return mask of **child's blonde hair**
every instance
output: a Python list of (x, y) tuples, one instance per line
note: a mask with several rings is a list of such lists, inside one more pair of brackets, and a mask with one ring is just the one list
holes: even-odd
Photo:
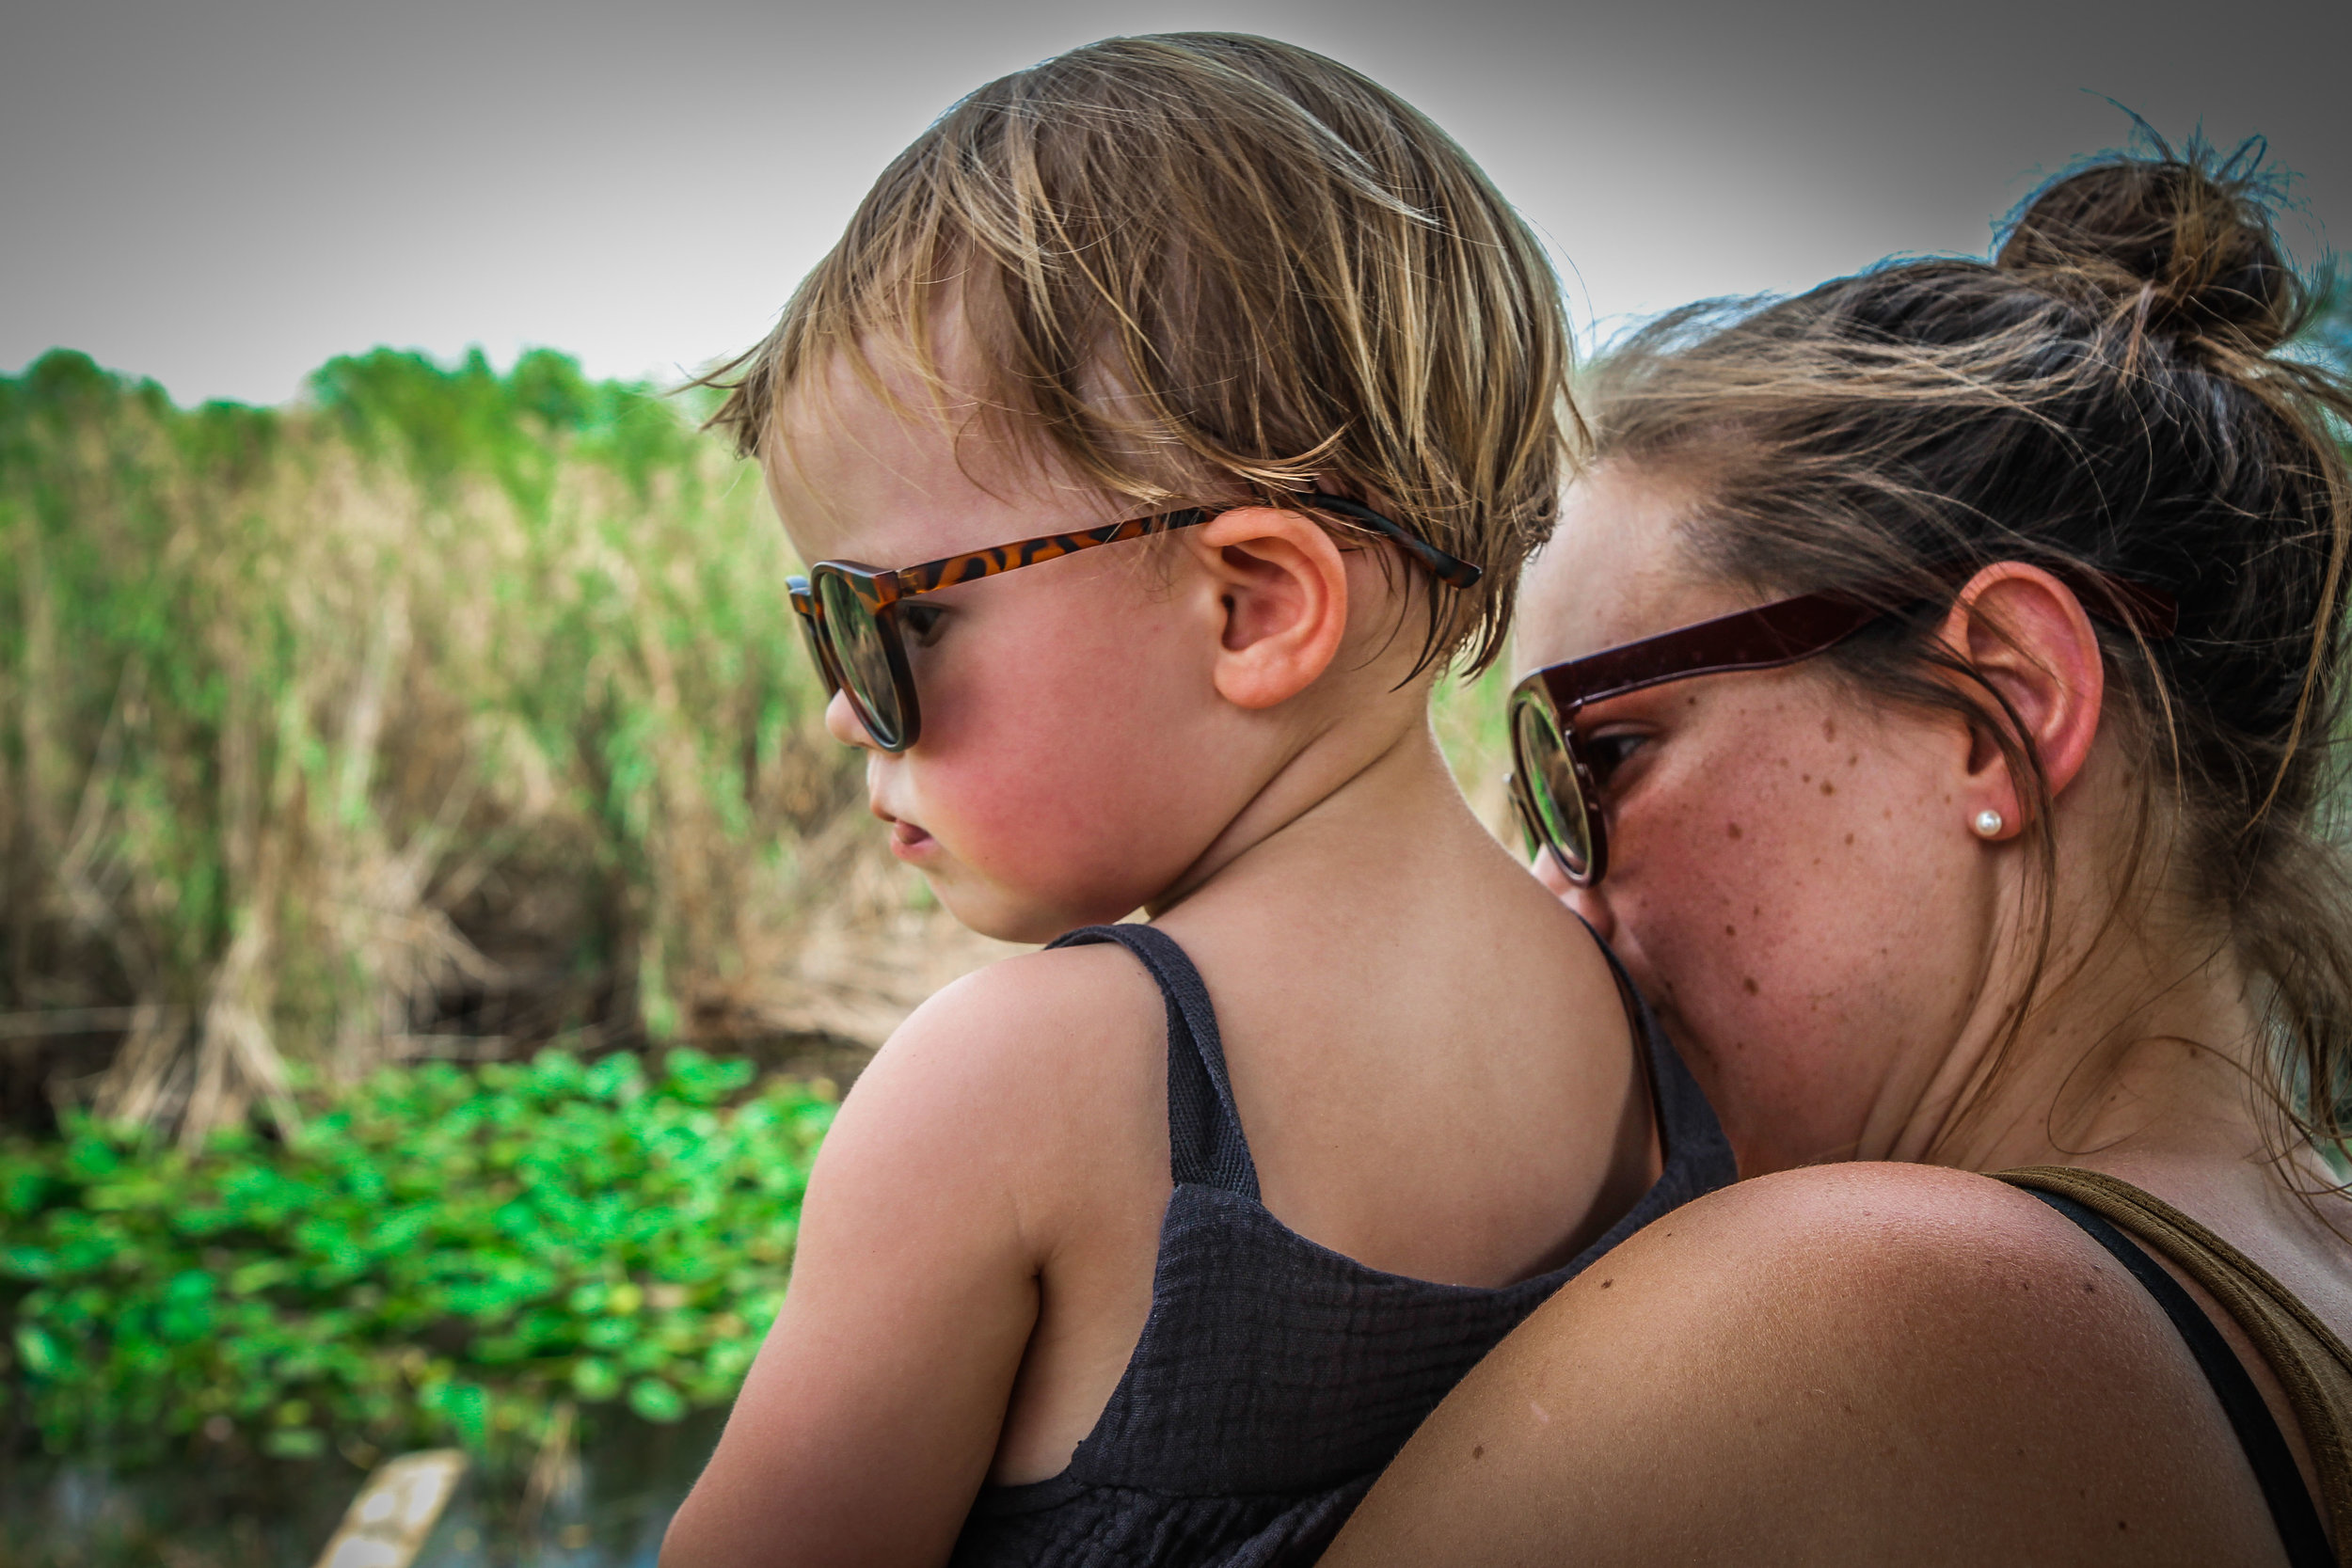
[(1364, 76), (1310, 51), (1251, 36), (1196, 33), (1104, 40), (993, 82), (959, 103), (884, 170), (836, 246), (803, 281), (767, 341), (708, 378), (730, 394), (713, 420), (747, 456), (758, 454), (781, 396), (837, 354), (879, 390), (874, 355), (889, 354), (944, 390), (934, 335), (942, 306), (960, 311), (973, 367), (956, 385), (1014, 440), (1047, 444), (1076, 477), (1149, 508), (1166, 503), (1280, 498), (1335, 475), (1437, 547), (1486, 569), (1468, 591), (1435, 584), (1423, 665), (1462, 654), (1473, 672), (1494, 659), (1508, 626), (1518, 564), (1549, 532), (1577, 421), (1566, 389), (1572, 349), (1556, 278), (1537, 240), (1465, 153), (1422, 115)]

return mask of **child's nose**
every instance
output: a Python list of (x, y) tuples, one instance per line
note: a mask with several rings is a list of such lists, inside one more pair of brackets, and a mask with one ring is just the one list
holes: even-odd
[(825, 721), (828, 732), (834, 739), (846, 745), (870, 750), (880, 750), (873, 740), (845, 691), (835, 690), (825, 710)]

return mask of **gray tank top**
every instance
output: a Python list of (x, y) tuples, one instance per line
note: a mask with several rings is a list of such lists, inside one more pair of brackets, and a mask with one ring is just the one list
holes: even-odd
[(1175, 941), (1151, 926), (1122, 925), (1073, 930), (1053, 946), (1117, 942), (1141, 961), (1165, 995), (1168, 1030), (1168, 1105), (1173, 1190), (1164, 1217), (1149, 1315), (1134, 1354), (1097, 1423), (1060, 1475), (1036, 1483), (982, 1488), (950, 1560), (959, 1568), (1308, 1564), (1316, 1559), (1385, 1465), (1435, 1405), (1479, 1359), (1559, 1287), (1627, 1236), (1686, 1201), (1735, 1180), (1733, 1157), (1711, 1110), (1613, 958), (1610, 958), (1645, 1055), (1664, 1152), (1661, 1178), (1606, 1234), (1564, 1267), (1494, 1290), (1441, 1284), (1378, 1272), (1290, 1231), (1261, 1204), (1257, 1178), (1228, 1080), (1213, 1007), (1199, 974)]

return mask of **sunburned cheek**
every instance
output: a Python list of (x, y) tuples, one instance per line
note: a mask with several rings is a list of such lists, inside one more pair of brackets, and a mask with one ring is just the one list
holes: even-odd
[(995, 775), (958, 794), (947, 846), (970, 872), (1012, 895), (1070, 911), (1072, 918), (1115, 918), (1147, 902), (1177, 878), (1201, 849), (1210, 825), (1192, 821), (1194, 801), (1165, 798), (1153, 781), (1107, 765), (1101, 757), (1069, 756), (1065, 767)]
[[(1175, 661), (1138, 657), (1138, 649), (1100, 650), (1074, 637), (1058, 641), (1041, 636), (1005, 639), (987, 668), (963, 678), (937, 680), (938, 703), (926, 690), (925, 739), (906, 760), (911, 798), (904, 803), (958, 863), (941, 876), (970, 875), (1015, 897), (1069, 909), (1126, 912), (1181, 872), (1200, 847), (1190, 841), (1214, 831), (1215, 768), (1195, 737), (1200, 717)], [(1009, 688), (995, 676), (1009, 668), (1021, 675)]]

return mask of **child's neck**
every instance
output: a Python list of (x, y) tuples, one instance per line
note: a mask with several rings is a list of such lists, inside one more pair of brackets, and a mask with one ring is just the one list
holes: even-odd
[[(1421, 1278), (1494, 1285), (1563, 1262), (1629, 1207), (1655, 1175), (1659, 1160), (1636, 1045), (1601, 951), (1571, 915), (1479, 821), (1454, 784), (1423, 713), (1375, 748), (1307, 758), (1296, 781), (1276, 778), (1218, 847), (1176, 897), (1156, 904), (1152, 913), (1195, 961), (1214, 998), (1228, 1073), (1269, 1212), (1298, 1233), (1375, 1268)], [(1399, 1197), (1393, 1175), (1419, 1171), (1410, 1198)]]
[(1299, 752), (1263, 786), (1177, 882), (1147, 910), (1155, 918), (1181, 905), (1217, 903), (1248, 887), (1248, 896), (1261, 897), (1269, 887), (1310, 888), (1327, 897), (1334, 878), (1347, 879), (1346, 867), (1396, 866), (1494, 847), (1452, 777), (1422, 706), (1408, 717), (1375, 729), (1327, 732)]

